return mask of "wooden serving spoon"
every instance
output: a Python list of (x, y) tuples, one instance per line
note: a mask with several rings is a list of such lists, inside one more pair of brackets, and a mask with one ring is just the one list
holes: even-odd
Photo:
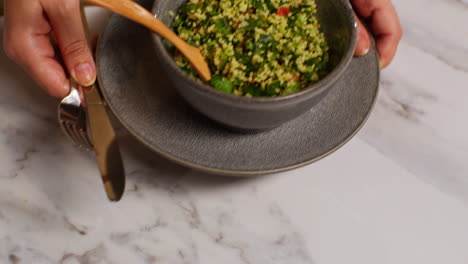
[(154, 17), (154, 15), (144, 8), (131, 0), (84, 0), (84, 2), (110, 10), (146, 27), (150, 29), (173, 44), (188, 60), (199, 74), (204, 81), (207, 81), (211, 79), (211, 73), (203, 55), (199, 49), (190, 45), (179, 37), (161, 21)]

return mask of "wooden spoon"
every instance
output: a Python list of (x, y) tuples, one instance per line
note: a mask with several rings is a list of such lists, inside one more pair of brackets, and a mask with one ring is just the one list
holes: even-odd
[(170, 29), (158, 19), (154, 17), (154, 15), (144, 8), (131, 0), (84, 0), (84, 2), (110, 10), (146, 27), (166, 39), (174, 45), (188, 60), (199, 74), (204, 81), (207, 81), (211, 79), (211, 73), (203, 55), (199, 49), (190, 45), (179, 37)]

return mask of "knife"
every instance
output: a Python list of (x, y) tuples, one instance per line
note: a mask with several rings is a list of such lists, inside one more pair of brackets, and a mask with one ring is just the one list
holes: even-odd
[[(122, 198), (125, 188), (125, 173), (122, 159), (115, 132), (110, 120), (107, 110), (99, 91), (98, 83), (96, 82), (88, 87), (83, 87), (82, 90), (85, 101), (85, 106), (93, 148), (96, 154), (97, 164), (100, 172), (107, 196), (110, 201), (118, 201)], [(83, 25), (89, 44), (89, 33), (87, 21), (85, 14), (83, 5), (81, 5), (81, 12)]]
[(125, 179), (124, 168), (115, 132), (111, 123), (104, 104), (95, 84), (91, 86), (83, 88), (83, 92), (86, 103), (86, 110), (93, 147), (96, 154), (97, 165), (98, 165), (108, 198), (112, 201), (119, 201), (123, 194), (125, 187)]

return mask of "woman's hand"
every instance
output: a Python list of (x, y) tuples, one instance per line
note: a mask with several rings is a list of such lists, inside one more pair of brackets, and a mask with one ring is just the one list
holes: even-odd
[[(65, 97), (69, 91), (69, 84), (67, 78), (68, 73), (79, 83), (84, 86), (88, 86), (94, 82), (96, 77), (95, 65), (84, 34), (80, 13), (80, 0), (5, 0), (5, 15), (4, 48), (8, 56), (14, 61), (20, 65), (51, 95), (61, 98)], [(377, 50), (379, 55), (381, 68), (386, 67), (393, 58), (402, 35), (402, 31), (397, 14), (390, 0), (350, 0), (357, 14), (368, 22), (376, 41)], [(362, 23), (358, 20), (358, 38), (355, 55), (361, 55), (366, 54), (370, 47), (370, 39), (367, 32)], [(64, 69), (59, 57), (63, 58)], [(60, 54), (56, 54), (57, 47)]]
[[(402, 29), (395, 9), (390, 0), (350, 0), (356, 13), (366, 21), (370, 27), (371, 32), (376, 41), (376, 46), (379, 56), (381, 68), (384, 68), (390, 64), (396, 52), (400, 40), (402, 36)], [(359, 19), (358, 20), (358, 38), (355, 53), (356, 56), (364, 55), (369, 51), (370, 45), (370, 39), (368, 33)]]
[(50, 95), (60, 98), (65, 97), (69, 92), (68, 72), (78, 83), (84, 86), (88, 86), (94, 82), (96, 77), (95, 65), (87, 43), (81, 19), (79, 0), (5, 0), (5, 14), (4, 47), (6, 54), (14, 61), (23, 67)]

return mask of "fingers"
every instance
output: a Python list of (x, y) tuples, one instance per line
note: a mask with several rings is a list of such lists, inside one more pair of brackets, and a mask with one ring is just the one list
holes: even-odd
[(43, 0), (43, 6), (48, 16), (56, 37), (56, 40), (61, 52), (65, 64), (72, 77), (80, 84), (84, 86), (88, 86), (94, 83), (96, 78), (96, 73), (95, 66), (92, 55), (89, 49), (82, 22), (80, 12), (80, 0), (63, 0), (59, 1)]
[(7, 55), (14, 61), (24, 68), (33, 78), (41, 86), (51, 95), (60, 98), (65, 97), (69, 91), (68, 82), (64, 71), (62, 67), (54, 58), (54, 50), (50, 42), (49, 33), (51, 29), (43, 14), (42, 8), (38, 1), (20, 0), (5, 0), (5, 6), (8, 12), (5, 12), (4, 37), (4, 49)]
[(356, 17), (357, 25), (357, 41), (354, 55), (357, 56), (362, 56), (367, 54), (370, 48), (370, 38), (366, 29), (360, 20), (360, 19)]
[(398, 43), (401, 39), (402, 35), (402, 30), (395, 10), (392, 4), (389, 1), (386, 6), (381, 9), (377, 9), (374, 13), (374, 15), (372, 18), (371, 26), (373, 30), (376, 35), (376, 44), (380, 59), (381, 68), (385, 68), (392, 60), (397, 50)]
[(398, 44), (401, 39), (402, 33), (402, 29), (395, 8), (389, 0), (351, 0), (356, 11), (370, 23), (370, 27), (376, 40), (376, 46), (379, 56), (381, 68), (385, 68), (392, 60), (397, 50)]
[[(25, 41), (23, 57), (28, 58), (23, 61), (23, 67), (32, 75), (36, 82), (40, 84), (48, 94), (58, 98), (62, 98), (69, 94), (69, 83), (65, 73), (61, 64), (59, 64), (55, 58), (53, 49), (47, 36), (37, 36), (26, 41)], [(51, 48), (48, 52), (44, 47)], [(44, 48), (37, 48), (41, 46)]]

